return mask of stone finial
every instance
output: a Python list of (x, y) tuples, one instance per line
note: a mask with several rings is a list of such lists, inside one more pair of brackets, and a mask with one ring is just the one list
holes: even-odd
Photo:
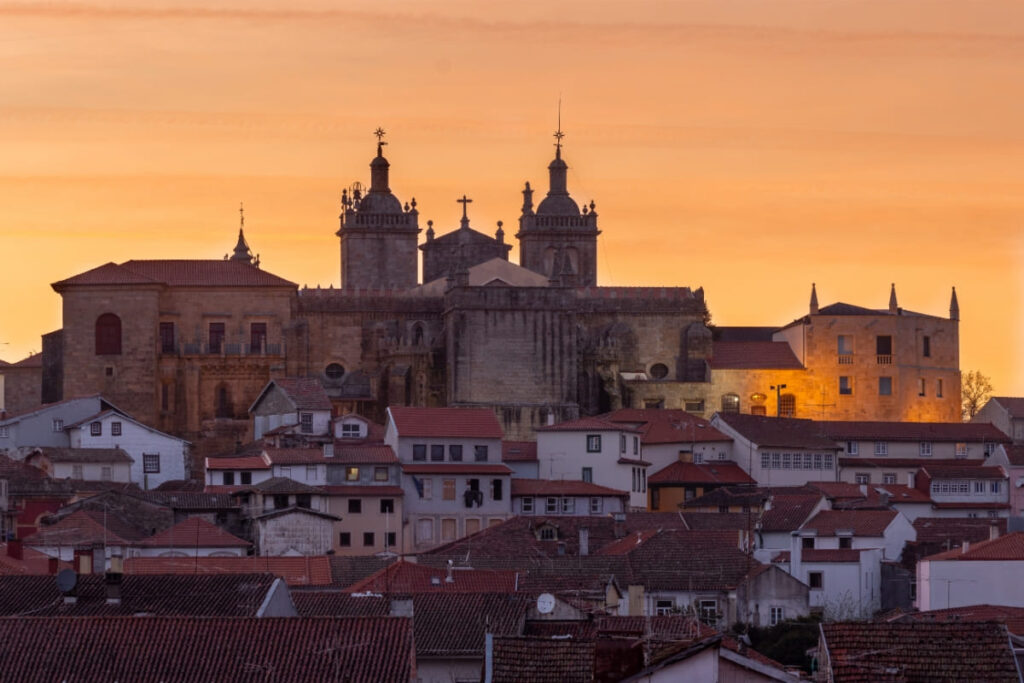
[(528, 180), (522, 193), (524, 197), (522, 212), (525, 215), (531, 215), (533, 212), (533, 191)]
[(495, 235), (495, 239), (500, 243), (504, 243), (504, 239), (503, 222), (499, 220), (497, 223), (497, 229)]
[(812, 283), (812, 290), (811, 294), (810, 301), (809, 311), (811, 315), (815, 315), (819, 313), (819, 305), (817, 296), (816, 291), (816, 287), (815, 283)]
[(950, 304), (950, 320), (959, 321), (960, 315), (958, 300), (955, 287), (955, 285), (952, 289)]
[(894, 314), (898, 312), (898, 306), (896, 292), (894, 283), (892, 283), (889, 301), (889, 311)]
[(435, 233), (433, 227), (433, 220), (427, 220), (428, 228), (426, 232), (426, 237), (427, 241), (431, 241), (435, 238)]

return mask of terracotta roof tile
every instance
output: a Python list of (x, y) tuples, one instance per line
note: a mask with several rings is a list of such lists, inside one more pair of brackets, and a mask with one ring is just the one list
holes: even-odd
[(125, 451), (119, 448), (72, 448), (50, 447), (41, 447), (37, 449), (52, 462), (59, 463), (131, 463), (135, 461)]
[(0, 616), (31, 615), (38, 617), (49, 616), (102, 616), (131, 615), (229, 617), (255, 616), (272, 585), (275, 576), (263, 572), (231, 575), (123, 575), (120, 586), (120, 603), (107, 603), (107, 589), (104, 574), (84, 574), (78, 576), (74, 592), (77, 601), (66, 603), (52, 575), (20, 576), (0, 576)]
[(334, 462), (333, 458), (325, 457), (322, 448), (311, 448), (307, 447), (287, 448), (266, 447), (264, 451), (271, 464), (284, 465), (319, 464), (323, 464)]
[(801, 558), (802, 562), (811, 563), (854, 563), (859, 562), (860, 558), (861, 549), (801, 549)]
[(30, 683), (48, 681), (134, 681), (145, 683), (188, 681), (248, 682), (269, 675), (280, 681), (323, 680), (371, 683), (414, 680), (415, 659), (410, 619), (373, 617), (337, 619), (310, 618), (272, 619), (261, 618), (119, 617), (0, 619), (0, 654), (6, 678)]
[(230, 534), (211, 523), (200, 517), (190, 517), (172, 527), (140, 541), (135, 545), (143, 547), (211, 548), (216, 547), (235, 547), (244, 548), (250, 546), (249, 542)]
[(144, 537), (139, 530), (126, 525), (115, 515), (106, 516), (101, 512), (90, 510), (77, 510), (51, 525), (42, 527), (35, 533), (23, 539), (25, 544), (36, 547), (63, 546), (90, 547), (95, 544), (106, 545), (130, 545)]
[(735, 463), (726, 461), (698, 464), (687, 462), (677, 461), (648, 476), (648, 485), (671, 484), (756, 484), (754, 480)]
[(518, 572), (507, 570), (490, 570), (456, 569), (450, 572), (452, 580), (448, 582), (448, 574), (446, 570), (400, 560), (347, 587), (345, 592), (354, 593), (364, 592), (403, 593), (441, 592), (458, 593), (481, 592), (497, 592), (510, 593), (516, 591)]
[(880, 441), (943, 442), (1010, 442), (1009, 437), (989, 423), (892, 422), (872, 421), (824, 421), (819, 423), (822, 433), (837, 441), (860, 440)]
[(132, 260), (119, 264), (109, 263), (53, 284), (53, 288), (58, 292), (69, 286), (162, 284), (179, 287), (188, 286), (211, 287), (236, 286), (247, 287), (286, 287), (294, 289), (297, 285), (246, 263), (229, 260)]
[(819, 492), (831, 500), (853, 498), (863, 498), (865, 493), (861, 488), (860, 484), (845, 482), (823, 481), (809, 481), (805, 486)]
[(537, 445), (535, 441), (502, 441), (502, 462), (537, 462)]
[(909, 613), (901, 616), (897, 621), (944, 622), (960, 623), (965, 622), (997, 622), (1005, 624), (1009, 632), (1016, 635), (1024, 634), (1024, 607), (1017, 607), (1001, 605), (982, 604), (976, 605)]
[(402, 472), (408, 474), (449, 474), (453, 475), (462, 474), (511, 474), (512, 470), (505, 465), (476, 463), (438, 463), (436, 464), (402, 464)]
[(870, 468), (918, 468), (926, 465), (937, 467), (945, 465), (959, 467), (983, 467), (987, 461), (982, 459), (939, 459), (933, 460), (926, 458), (898, 458), (880, 457), (876, 458), (854, 457), (841, 457), (837, 459), (841, 469)]
[(980, 466), (947, 465), (922, 464), (921, 469), (930, 479), (962, 479), (966, 478), (973, 479), (1002, 480), (1007, 479), (1007, 475), (1000, 467)]
[(756, 513), (748, 514), (740, 512), (734, 513), (708, 512), (686, 512), (681, 514), (689, 528), (695, 530), (745, 530), (752, 529), (756, 524), (758, 517)]
[(840, 683), (891, 681), (919, 682), (941, 680), (955, 681), (982, 680), (994, 683), (1001, 681), (1019, 681), (1019, 675), (1005, 626), (993, 623), (850, 623), (821, 624), (822, 637), (828, 652), (831, 668), (831, 680)]
[(391, 406), (387, 409), (396, 426), (400, 437), (502, 439), (503, 435), (501, 427), (493, 411), (485, 408), (424, 408)]
[(330, 557), (331, 574), (333, 583), (342, 587), (346, 587), (376, 572), (397, 560), (394, 556), (386, 556), (382, 557), (375, 555), (351, 556), (341, 556), (335, 555)]
[(855, 536), (868, 537), (881, 537), (890, 524), (895, 520), (899, 513), (893, 510), (822, 510), (804, 524), (801, 528), (815, 530), (818, 536), (835, 536), (839, 530), (852, 530)]
[(875, 485), (871, 487), (872, 491), (876, 494), (885, 493), (889, 496), (888, 502), (891, 504), (908, 503), (930, 503), (931, 499), (929, 495), (921, 490), (903, 485)]
[(516, 477), (511, 480), (511, 496), (541, 496), (550, 495), (573, 496), (610, 496), (629, 497), (629, 492), (582, 481), (530, 479)]
[(771, 497), (771, 508), (763, 511), (760, 520), (762, 530), (770, 532), (779, 531), (793, 531), (799, 528), (809, 517), (822, 499), (821, 494), (797, 494), (793, 495), (775, 495)]
[(42, 368), (42, 354), (36, 353), (38, 354), (33, 354), (19, 361), (9, 364), (8, 367), (23, 368)]
[(298, 494), (314, 494), (323, 492), (323, 487), (313, 486), (285, 477), (277, 476), (246, 486), (238, 491), (257, 491), (264, 494), (289, 494), (293, 493)]
[(1005, 448), (1007, 454), (1009, 465), (1018, 467), (1024, 466), (1024, 445), (1006, 445)]
[(272, 468), (268, 460), (261, 455), (251, 455), (253, 456), (230, 457), (208, 457), (205, 461), (206, 470), (264, 470)]
[(823, 434), (818, 423), (811, 420), (760, 416), (736, 413), (717, 413), (720, 420), (760, 447), (817, 449), (825, 451), (834, 451), (838, 450), (835, 440), (829, 438)]
[(913, 522), (913, 526), (916, 532), (917, 543), (942, 544), (948, 542), (955, 545), (959, 545), (965, 540), (974, 543), (989, 539), (991, 526), (995, 525), (1000, 534), (1006, 534), (1006, 518), (999, 519), (958, 517), (917, 517)]
[(763, 341), (740, 341), (736, 342), (717, 341), (713, 343), (712, 356), (708, 363), (712, 369), (799, 369), (803, 367), (787, 342)]
[(381, 444), (372, 444), (350, 445), (340, 439), (335, 441), (333, 458), (328, 458), (328, 462), (336, 462), (344, 464), (396, 464), (398, 459), (391, 447)]
[(319, 411), (330, 411), (333, 407), (323, 386), (317, 378), (279, 378), (270, 381), (282, 390), (285, 394), (295, 405), (296, 410)]
[(990, 400), (995, 401), (1006, 409), (1010, 416), (1015, 417), (1019, 417), (1024, 416), (1024, 397), (991, 397)]
[(138, 557), (124, 559), (125, 574), (245, 574), (261, 572), (273, 574), (283, 579), (291, 586), (301, 586), (310, 585), (319, 586), (332, 584), (331, 562), (327, 556), (286, 557), (270, 556), (249, 556), (247, 557), (204, 557), (182, 558), (166, 557), (146, 558)]
[(1024, 560), (1024, 532), (1013, 532), (991, 540), (986, 540), (973, 543), (967, 548), (954, 549), (924, 558), (924, 560), (933, 561), (951, 560), (958, 561), (1017, 561)]
[(588, 683), (594, 680), (595, 646), (594, 641), (582, 641), (525, 636), (499, 636), (493, 640), (493, 683), (517, 683), (528, 680), (534, 683)]
[(587, 417), (563, 422), (553, 425), (538, 426), (534, 431), (543, 432), (558, 432), (565, 431), (582, 432), (611, 431), (637, 433), (641, 431), (638, 427), (628, 423), (614, 422), (596, 417)]

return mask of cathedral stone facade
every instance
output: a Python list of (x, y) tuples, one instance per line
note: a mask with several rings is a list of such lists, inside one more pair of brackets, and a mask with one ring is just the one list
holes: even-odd
[[(149, 424), (197, 442), (199, 456), (244, 439), (247, 409), (269, 378), (318, 377), (339, 412), (357, 412), (380, 422), (388, 405), (487, 407), (495, 411), (509, 439), (530, 439), (539, 425), (625, 407), (683, 408), (707, 416), (718, 410), (840, 419), (957, 419), (959, 415), (958, 310), (945, 318), (908, 313), (893, 304), (889, 310), (860, 309), (842, 304), (819, 308), (814, 294), (808, 316), (782, 328), (710, 328), (702, 288), (597, 287), (598, 214), (592, 201), (581, 208), (569, 194), (560, 136), (546, 194), (534, 209), (533, 190), (527, 183), (519, 224), (520, 266), (510, 262), (501, 224), (492, 238), (469, 227), (466, 197), (460, 228), (438, 238), (429, 224), (424, 244), (418, 245), (419, 215), (414, 198), (403, 204), (390, 189), (390, 168), (379, 139), (368, 191), (357, 185), (343, 192), (340, 223), (341, 289), (302, 288), (260, 269), (241, 233), (233, 256), (222, 261), (132, 261), (102, 266), (53, 285), (64, 299), (63, 327), (44, 348), (43, 396), (57, 398), (97, 392)], [(423, 251), (423, 284), (418, 283), (417, 251)]]

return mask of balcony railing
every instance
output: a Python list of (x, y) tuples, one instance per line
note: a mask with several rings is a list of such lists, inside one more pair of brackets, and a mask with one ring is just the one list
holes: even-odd
[(891, 354), (880, 354), (876, 356), (876, 361), (878, 365), (891, 365), (893, 361), (893, 358)]
[(849, 354), (838, 354), (838, 365), (853, 365), (853, 353)]
[(179, 343), (173, 346), (163, 345), (159, 348), (162, 356), (175, 355), (181, 356), (190, 355), (239, 356), (247, 357), (258, 356), (280, 356), (284, 355), (285, 346), (283, 342), (275, 343), (264, 343), (258, 346), (253, 346), (249, 341), (237, 342), (222, 342), (218, 344), (211, 345), (207, 342), (192, 341)]

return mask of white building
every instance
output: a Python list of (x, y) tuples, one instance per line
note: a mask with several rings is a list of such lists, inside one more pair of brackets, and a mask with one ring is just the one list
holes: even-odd
[(921, 559), (917, 566), (917, 607), (923, 611), (984, 604), (1024, 607), (1024, 582), (1020, 581), (1024, 573), (1024, 533), (1017, 532), (974, 544), (965, 541), (961, 547)]
[(879, 548), (852, 548), (816, 549), (803, 547), (803, 538), (798, 534), (794, 534), (787, 567), (785, 562), (783, 566), (796, 578), (808, 586), (810, 607), (821, 611), (825, 620), (834, 621), (863, 619), (871, 617), (881, 607), (881, 566), (883, 550)]
[(629, 505), (632, 510), (644, 510), (647, 506), (647, 471), (650, 463), (644, 460), (641, 439), (641, 430), (627, 423), (615, 423), (599, 418), (584, 418), (537, 428), (537, 450), (539, 478), (554, 480), (572, 480), (592, 483), (612, 489), (630, 491)]
[(200, 517), (191, 517), (150, 537), (137, 542), (129, 551), (131, 557), (245, 557), (251, 544), (247, 541), (232, 535)]
[(529, 516), (554, 516), (561, 515), (584, 516), (604, 516), (611, 514), (626, 512), (630, 494), (626, 491), (610, 489), (599, 485), (580, 481), (528, 479), (515, 477), (511, 482), (513, 514)]
[(119, 448), (68, 448), (42, 447), (34, 449), (25, 459), (26, 463), (38, 468), (54, 479), (69, 479), (100, 482), (130, 483), (133, 460), (126, 452)]
[(310, 438), (328, 435), (330, 431), (332, 410), (330, 399), (317, 378), (281, 378), (272, 380), (266, 385), (248, 410), (253, 419), (254, 440), (260, 439), (269, 432), (292, 435), (301, 438)]

